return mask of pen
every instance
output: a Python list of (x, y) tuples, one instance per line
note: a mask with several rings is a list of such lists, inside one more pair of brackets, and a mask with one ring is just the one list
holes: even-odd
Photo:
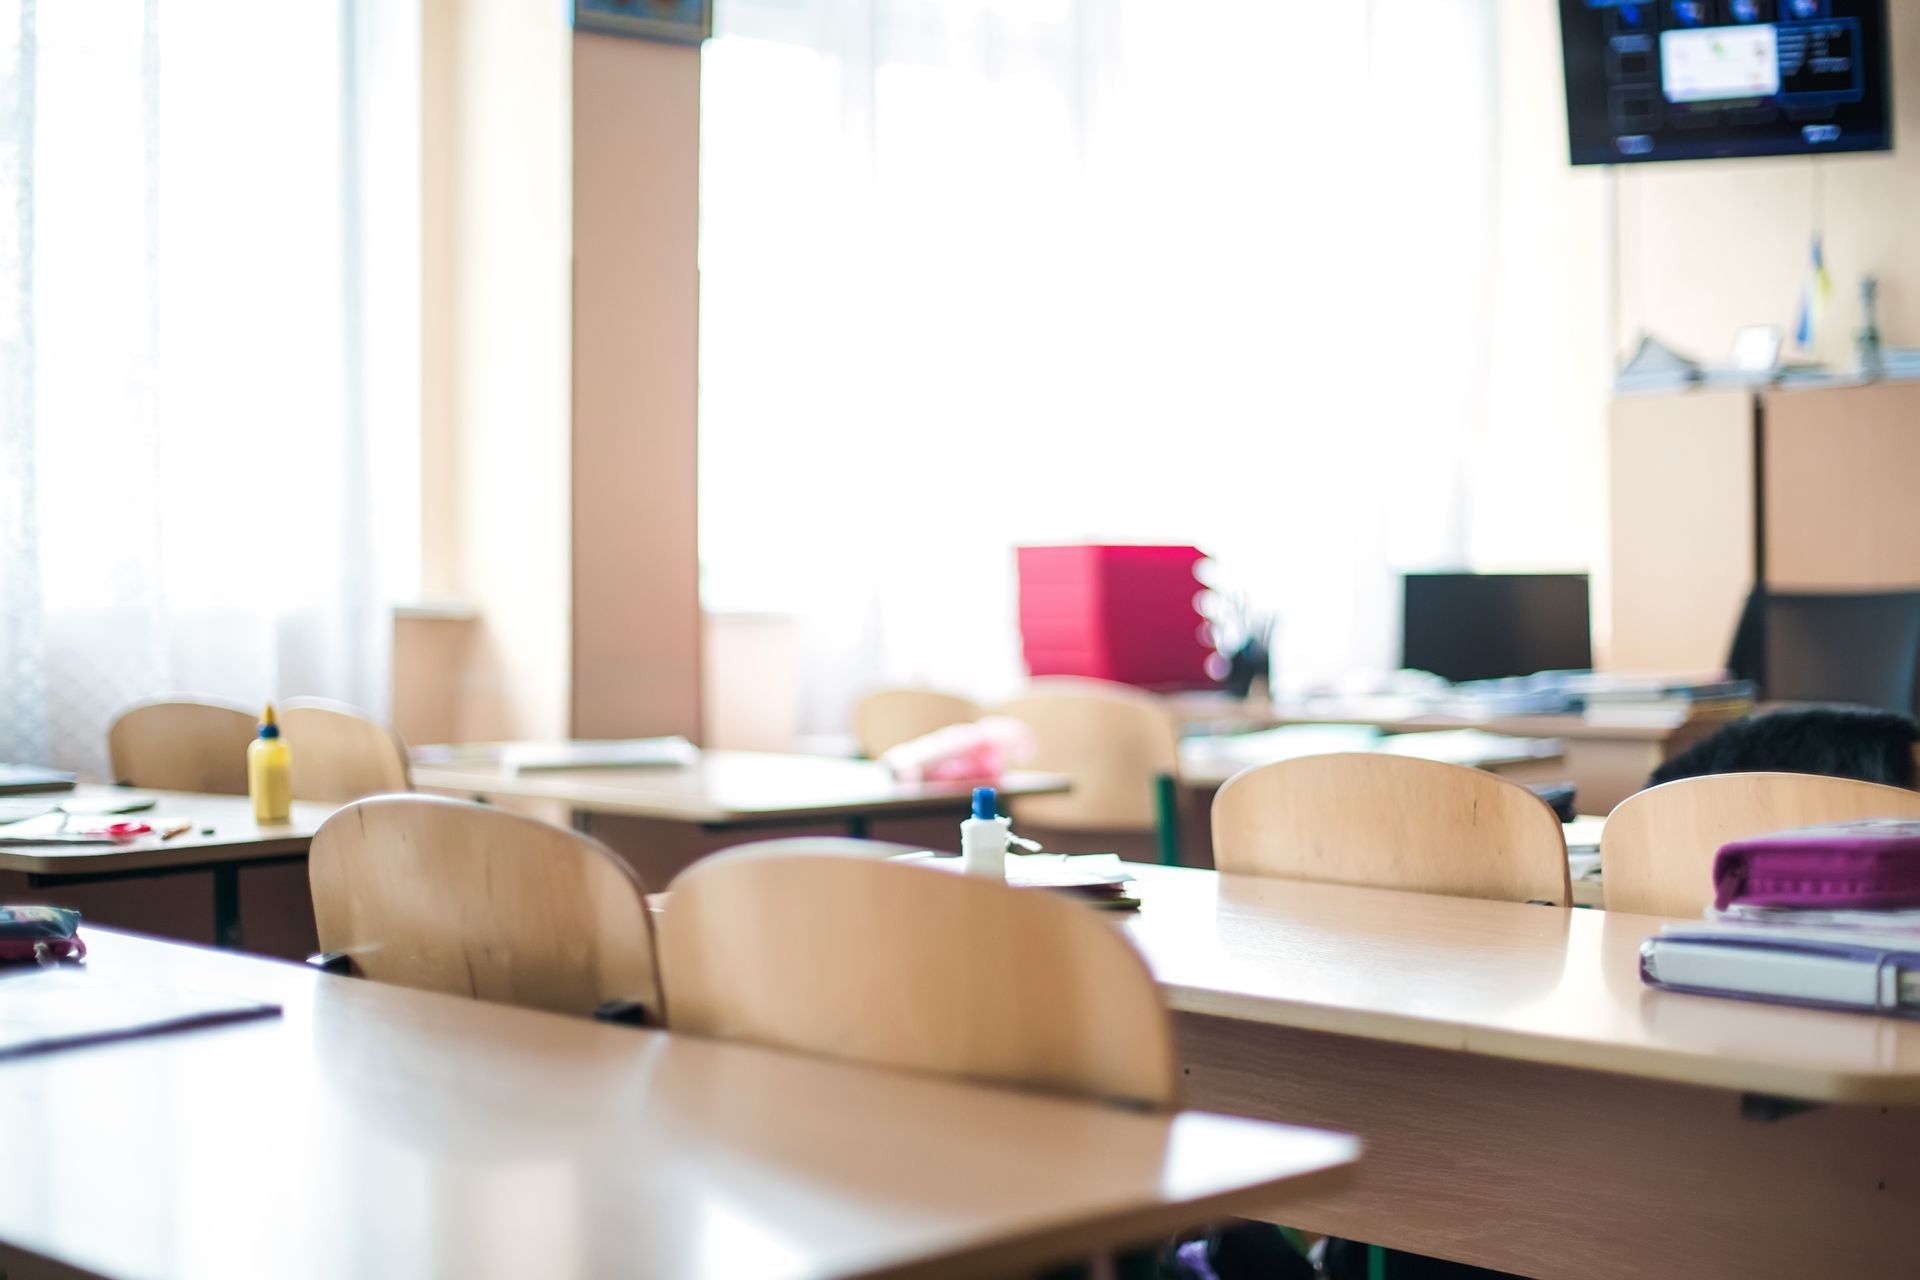
[(169, 840), (192, 829), (194, 824), (190, 821), (178, 821), (168, 825), (159, 834), (160, 840)]

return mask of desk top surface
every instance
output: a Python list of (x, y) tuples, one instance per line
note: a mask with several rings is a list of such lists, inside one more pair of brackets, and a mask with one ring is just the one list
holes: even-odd
[(1468, 729), (1378, 735), (1371, 726), (1302, 724), (1246, 734), (1197, 735), (1183, 738), (1180, 745), (1181, 780), (1193, 786), (1219, 786), (1241, 770), (1281, 760), (1342, 751), (1376, 752), (1408, 756), (1488, 770), (1553, 761), (1562, 757), (1562, 745), (1558, 739), (1516, 737)]
[(1135, 866), (1144, 906), (1122, 925), (1141, 949), (1176, 1010), (1640, 1077), (1820, 1101), (1920, 1105), (1920, 1022), (1791, 1008), (1652, 990), (1638, 976), (1638, 946), (1669, 920), (1617, 912), (1572, 910), (1305, 883), (1188, 869)]
[[(417, 787), (454, 793), (551, 799), (581, 810), (717, 825), (785, 820), (820, 820), (873, 814), (964, 810), (974, 783), (901, 782), (878, 762), (794, 754), (704, 750), (688, 765), (511, 771), (483, 758), (416, 764), (412, 772)], [(1010, 773), (994, 785), (1005, 796), (1060, 793), (1070, 784), (1063, 774)]]
[[(296, 803), (286, 824), (257, 824), (249, 797), (169, 792), (82, 784), (72, 791), (11, 795), (0, 801), (0, 808), (15, 810), (43, 806), (50, 810), (62, 805), (88, 811), (69, 818), (70, 827), (91, 826), (119, 821), (141, 821), (163, 830), (169, 823), (192, 822), (191, 829), (166, 841), (152, 834), (112, 843), (0, 844), (0, 869), (53, 876), (130, 873), (224, 862), (243, 862), (305, 854), (315, 831), (336, 806), (326, 804)], [(117, 801), (148, 796), (157, 802), (153, 807), (124, 815), (96, 812)], [(41, 829), (46, 820), (31, 819), (0, 825), (0, 838)]]
[(1669, 722), (1629, 724), (1596, 723), (1579, 714), (1546, 715), (1475, 713), (1437, 701), (1402, 697), (1321, 698), (1282, 702), (1251, 702), (1215, 693), (1199, 692), (1166, 695), (1171, 709), (1183, 723), (1193, 727), (1228, 728), (1259, 728), (1298, 724), (1358, 723), (1375, 725), (1392, 733), (1428, 729), (1473, 728), (1515, 736), (1665, 742), (1688, 722), (1678, 714)]
[(26, 1158), (0, 1162), (0, 1242), (107, 1276), (582, 1275), (757, 1277), (1001, 1274), (1086, 1251), (1145, 1239), (1292, 1191), (1318, 1192), (1338, 1183), (1358, 1146), (1346, 1137), (1200, 1113), (1154, 1114), (869, 1069), (727, 1043), (625, 1028), (318, 974), (298, 967), (90, 929), (91, 977), (281, 1002), (283, 1017), (0, 1062), (0, 1124)]

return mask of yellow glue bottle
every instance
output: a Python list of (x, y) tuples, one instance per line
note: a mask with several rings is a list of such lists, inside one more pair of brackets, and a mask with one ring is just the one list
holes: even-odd
[(268, 703), (258, 729), (258, 735), (248, 748), (248, 783), (256, 820), (262, 824), (287, 822), (290, 816), (291, 793), (289, 748), (281, 736), (273, 705)]

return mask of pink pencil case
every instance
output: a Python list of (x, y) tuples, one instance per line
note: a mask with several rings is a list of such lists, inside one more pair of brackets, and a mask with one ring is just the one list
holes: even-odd
[(0, 962), (43, 962), (65, 959), (79, 959), (85, 955), (86, 947), (78, 935), (81, 918), (79, 911), (53, 906), (26, 905), (22, 906), (0, 906)]
[(1906, 909), (1920, 907), (1920, 822), (1901, 819), (1868, 819), (1786, 831), (1727, 843), (1717, 853), (1713, 869), (1717, 910), (1735, 905), (1786, 908)]

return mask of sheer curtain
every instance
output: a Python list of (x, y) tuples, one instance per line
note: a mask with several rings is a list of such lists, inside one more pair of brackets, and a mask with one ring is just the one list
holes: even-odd
[(381, 712), (386, 701), (385, 604), (409, 585), (407, 518), (411, 323), (404, 208), (396, 218), (371, 175), (406, 171), (409, 7), (350, 0), (280, 7), (219, 0), (184, 5), (122, 0), (83, 5), (0, 0), (0, 638), (0, 758), (45, 761), (104, 774), (104, 729), (119, 706), (154, 693), (189, 692), (255, 701), (292, 694), (332, 695)]
[(1379, 0), (1313, 7), (1270, 0), (721, 0), (705, 67), (701, 427), (703, 588), (709, 608), (792, 612), (801, 623), (807, 730), (837, 729), (859, 688), (886, 679), (928, 682), (992, 698), (1020, 680), (1011, 547), (1034, 540), (1145, 540), (1193, 543), (1213, 554), (1222, 582), (1280, 616), (1276, 674), (1290, 684), (1394, 665), (1397, 572), (1464, 558), (1464, 497), (1485, 391), (1496, 169), (1492, 7), (1479, 0)]

